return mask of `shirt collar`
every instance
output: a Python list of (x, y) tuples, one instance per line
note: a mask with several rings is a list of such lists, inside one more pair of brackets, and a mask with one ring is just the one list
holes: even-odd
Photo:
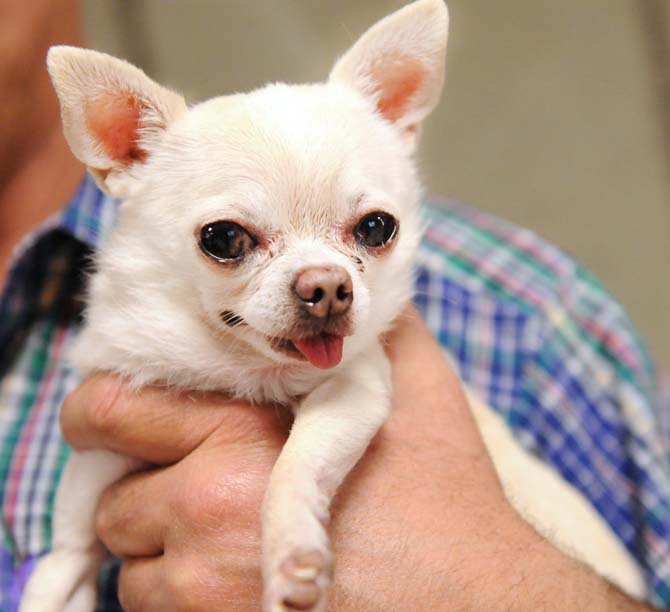
[(15, 269), (20, 266), (22, 260), (43, 237), (55, 231), (62, 231), (95, 251), (103, 244), (114, 224), (118, 213), (119, 201), (105, 194), (100, 189), (91, 175), (87, 174), (63, 209), (51, 216), (37, 228), (24, 236), (14, 248), (9, 266), (8, 279), (12, 276)]

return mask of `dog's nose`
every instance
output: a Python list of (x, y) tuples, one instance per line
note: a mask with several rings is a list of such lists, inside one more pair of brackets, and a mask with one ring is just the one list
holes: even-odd
[(339, 266), (325, 266), (308, 268), (299, 272), (295, 280), (294, 291), (301, 302), (310, 314), (318, 318), (325, 318), (330, 315), (340, 315), (348, 311), (353, 300), (353, 287), (351, 277), (345, 269)]

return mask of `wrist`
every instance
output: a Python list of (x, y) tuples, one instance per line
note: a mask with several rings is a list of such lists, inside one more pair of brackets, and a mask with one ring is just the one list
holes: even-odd
[[(425, 609), (449, 609), (475, 611), (505, 610), (509, 612), (527, 612), (532, 609), (547, 612), (564, 612), (568, 610), (587, 610), (591, 612), (652, 612), (645, 605), (631, 599), (587, 567), (564, 554), (542, 537), (510, 508), (486, 523), (481, 521), (483, 538), (456, 546), (453, 536), (444, 540), (452, 543), (451, 553), (429, 566), (417, 567), (418, 584), (413, 592), (422, 596), (413, 602)], [(398, 610), (412, 608), (399, 606)]]
[(567, 610), (587, 610), (591, 612), (652, 612), (642, 603), (631, 599), (616, 587), (581, 563), (564, 554), (536, 532), (524, 521), (517, 516), (519, 524), (513, 533), (518, 539), (517, 553), (497, 563), (499, 580), (492, 578), (487, 585), (495, 596), (489, 609), (503, 609), (512, 612), (527, 612), (531, 610), (542, 610), (546, 612), (563, 612)]

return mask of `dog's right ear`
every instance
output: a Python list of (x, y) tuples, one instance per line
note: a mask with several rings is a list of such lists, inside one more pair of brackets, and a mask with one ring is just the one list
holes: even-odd
[(47, 58), (47, 67), (60, 102), (64, 134), (74, 155), (85, 164), (104, 190), (114, 197), (125, 198), (130, 194), (134, 180), (134, 172), (152, 153), (152, 149), (167, 127), (187, 109), (183, 97), (155, 83), (139, 69), (129, 63), (102, 53), (68, 46), (55, 46), (50, 49)]

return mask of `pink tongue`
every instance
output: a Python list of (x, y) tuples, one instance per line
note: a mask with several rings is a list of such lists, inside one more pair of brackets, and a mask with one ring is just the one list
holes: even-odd
[(293, 340), (293, 343), (296, 347), (306, 358), (311, 364), (318, 368), (323, 369), (331, 368), (339, 364), (342, 358), (343, 342), (343, 336), (324, 334), (299, 340)]

